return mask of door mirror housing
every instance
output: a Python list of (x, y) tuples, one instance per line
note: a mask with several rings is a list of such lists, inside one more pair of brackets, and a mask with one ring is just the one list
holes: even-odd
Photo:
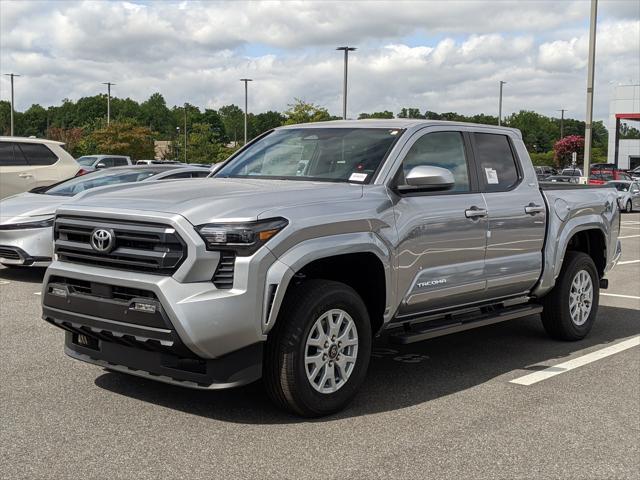
[(455, 180), (453, 174), (450, 170), (441, 167), (431, 166), (417, 166), (412, 168), (405, 178), (406, 185), (398, 185), (397, 188), (400, 192), (423, 191), (439, 191), (452, 189), (455, 184)]
[(98, 169), (106, 168), (106, 165), (104, 163), (100, 162), (101, 163), (96, 164), (95, 168)]

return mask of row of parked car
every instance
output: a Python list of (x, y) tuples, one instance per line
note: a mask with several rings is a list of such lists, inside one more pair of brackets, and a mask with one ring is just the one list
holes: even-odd
[(107, 187), (128, 183), (199, 178), (211, 175), (211, 166), (189, 166), (179, 162), (148, 160), (140, 160), (134, 165), (129, 156), (107, 155), (84, 156), (76, 160), (62, 147), (63, 143), (40, 139), (9, 137), (0, 137), (0, 264), (10, 267), (17, 266), (47, 266), (52, 260), (52, 228), (55, 210), (62, 205), (80, 198), (89, 190), (99, 187)]

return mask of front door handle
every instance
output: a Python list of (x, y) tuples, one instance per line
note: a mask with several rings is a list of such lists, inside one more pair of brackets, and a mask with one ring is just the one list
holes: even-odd
[(545, 212), (545, 207), (543, 206), (530, 203), (530, 204), (524, 207), (525, 213), (530, 215), (534, 215), (536, 214)]
[(23, 172), (17, 175), (21, 178), (33, 178), (33, 174)]
[(487, 210), (485, 209), (478, 208), (477, 206), (473, 206), (468, 209), (465, 210), (465, 217), (468, 218), (475, 218), (486, 217), (487, 215)]

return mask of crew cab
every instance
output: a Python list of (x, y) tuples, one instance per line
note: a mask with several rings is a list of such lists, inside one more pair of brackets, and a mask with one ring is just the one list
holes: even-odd
[(405, 344), (539, 313), (550, 337), (574, 341), (587, 336), (596, 319), (600, 288), (607, 288), (606, 274), (621, 257), (616, 189), (572, 184), (539, 184), (519, 131), (503, 127), (425, 120), (361, 120), (292, 125), (270, 131), (246, 145), (223, 164), (213, 177), (189, 182), (116, 187), (106, 192), (88, 192), (81, 200), (58, 208), (54, 225), (55, 260), (46, 272), (42, 290), (43, 319), (66, 331), (65, 352), (75, 359), (128, 374), (197, 389), (223, 389), (262, 379), (273, 402), (297, 415), (313, 417), (334, 413), (348, 404), (364, 381), (375, 336), (387, 336), (391, 342)]

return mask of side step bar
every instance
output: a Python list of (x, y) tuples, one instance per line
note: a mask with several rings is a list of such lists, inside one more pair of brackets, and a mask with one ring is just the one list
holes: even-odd
[(533, 304), (529, 304), (525, 306), (520, 305), (506, 308), (501, 310), (483, 314), (473, 317), (467, 317), (463, 319), (452, 319), (451, 322), (434, 326), (424, 325), (420, 328), (413, 328), (396, 333), (390, 333), (389, 338), (390, 342), (397, 344), (408, 344), (484, 326), (527, 316), (541, 313), (543, 309), (542, 305)]

